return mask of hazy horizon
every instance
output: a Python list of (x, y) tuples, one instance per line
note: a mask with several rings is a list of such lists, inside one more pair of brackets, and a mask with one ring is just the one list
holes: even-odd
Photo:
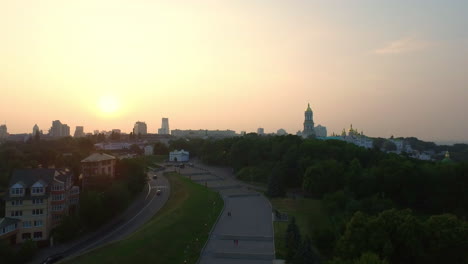
[(261, 0), (219, 1), (203, 0), (193, 4), (180, 1), (113, 0), (72, 2), (55, 0), (38, 1), (1, 1), (0, 9), (0, 124), (7, 123), (9, 133), (30, 133), (35, 123), (46, 133), (54, 119), (69, 124), (72, 135), (76, 126), (84, 126), (85, 131), (119, 129), (129, 133), (137, 120), (145, 121), (151, 134), (161, 126), (161, 117), (168, 117), (170, 129), (228, 129), (253, 132), (262, 126), (268, 133), (283, 128), (292, 135), (301, 130), (307, 103), (311, 103), (315, 124), (326, 126), (329, 134), (339, 133), (351, 125), (371, 137), (413, 137), (438, 142), (468, 142), (468, 124), (464, 115), (468, 112), (468, 16), (468, 2), (460, 0), (446, 1), (376, 1), (372, 0), (340, 1), (297, 1)]

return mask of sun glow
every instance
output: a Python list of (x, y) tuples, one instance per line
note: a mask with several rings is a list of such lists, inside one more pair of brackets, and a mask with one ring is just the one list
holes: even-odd
[(117, 115), (120, 109), (120, 105), (119, 101), (116, 97), (110, 96), (104, 96), (102, 97), (101, 97), (98, 103), (98, 107), (101, 113), (106, 116), (113, 116)]

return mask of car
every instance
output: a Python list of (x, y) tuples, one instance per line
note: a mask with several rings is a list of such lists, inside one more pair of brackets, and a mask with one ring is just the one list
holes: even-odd
[(161, 191), (159, 188), (156, 192), (157, 195), (160, 196), (162, 192)]
[(52, 255), (46, 258), (42, 263), (43, 264), (50, 264), (55, 263), (64, 258), (64, 255), (60, 254), (54, 254), (56, 255)]
[(157, 175), (153, 175), (152, 179), (153, 178), (155, 181), (157, 179)]

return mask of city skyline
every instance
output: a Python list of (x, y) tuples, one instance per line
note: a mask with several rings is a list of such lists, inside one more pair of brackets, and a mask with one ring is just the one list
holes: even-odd
[(468, 141), (468, 123), (464, 121), (468, 106), (465, 101), (468, 97), (468, 33), (467, 2), (455, 0), (446, 2), (426, 1), (396, 1), (380, 2), (359, 0), (351, 3), (340, 1), (207, 1), (183, 5), (166, 1), (156, 3), (144, 1), (90, 1), (70, 2), (47, 0), (43, 1), (10, 1), (0, 4), (0, 124), (6, 121), (9, 133), (30, 133), (35, 123), (46, 133), (53, 120), (60, 120), (69, 127), (84, 126), (85, 131), (118, 129), (130, 133), (136, 120), (147, 122), (149, 133), (157, 133), (162, 117), (169, 117), (171, 129), (227, 129), (254, 132), (261, 126), (268, 133), (283, 129), (292, 134), (302, 130), (303, 114), (309, 102), (314, 113), (314, 123), (327, 127), (329, 133), (339, 133), (351, 124), (373, 137), (413, 137), (433, 141)]

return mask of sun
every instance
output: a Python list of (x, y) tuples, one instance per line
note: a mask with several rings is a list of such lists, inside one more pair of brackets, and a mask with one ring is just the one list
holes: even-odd
[(107, 116), (111, 116), (117, 114), (120, 108), (120, 104), (118, 98), (117, 98), (113, 96), (104, 96), (100, 98), (98, 103), (98, 107), (101, 113)]

